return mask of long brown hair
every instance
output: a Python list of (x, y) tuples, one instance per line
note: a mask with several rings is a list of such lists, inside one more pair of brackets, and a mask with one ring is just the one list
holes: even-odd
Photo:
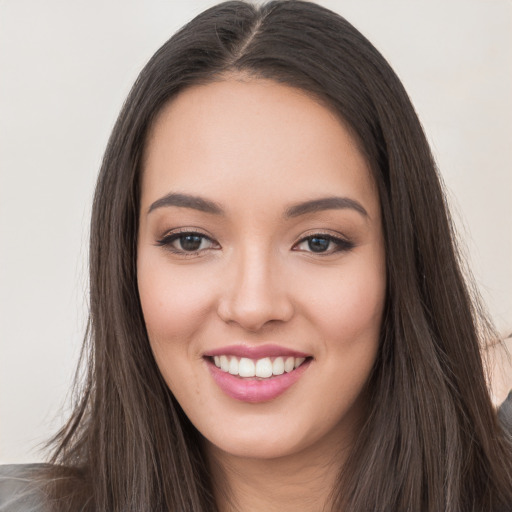
[(512, 447), (499, 425), (488, 393), (480, 352), (481, 334), (490, 332), (462, 275), (452, 229), (436, 167), (417, 116), (397, 76), (371, 43), (343, 18), (311, 2), (277, 0), (259, 7), (240, 1), (225, 2), (200, 14), (159, 49), (142, 71), (122, 109), (110, 139), (98, 179), (92, 214), (90, 252), (90, 323), (83, 354), (85, 373), (72, 417), (54, 440), (53, 467), (44, 474), (55, 502), (63, 510), (89, 510), (115, 512), (171, 510), (196, 512), (217, 510), (199, 434), (187, 418), (162, 379), (150, 349), (137, 291), (136, 254), (141, 164), (147, 133), (160, 110), (180, 91), (193, 84), (208, 83), (232, 72), (275, 80), (306, 91), (338, 114), (353, 131), (370, 165), (380, 196), (386, 248), (388, 289), (378, 357), (368, 385), (369, 415), (332, 494), (333, 509), (355, 512), (475, 512), (504, 510), (512, 504)]

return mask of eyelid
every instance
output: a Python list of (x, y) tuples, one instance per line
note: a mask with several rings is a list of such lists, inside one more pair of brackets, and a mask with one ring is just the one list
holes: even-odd
[[(220, 244), (210, 235), (204, 232), (202, 229), (194, 227), (184, 227), (168, 230), (167, 230), (164, 235), (160, 237), (156, 240), (155, 245), (162, 247), (172, 253), (183, 257), (194, 256), (211, 249), (216, 249), (220, 248)], [(186, 251), (173, 248), (171, 244), (180, 237), (186, 235), (192, 235), (199, 236), (211, 242), (216, 247), (211, 247), (195, 251)]]
[(336, 249), (323, 252), (305, 251), (300, 251), (307, 253), (314, 254), (318, 256), (328, 256), (336, 253), (348, 251), (354, 248), (356, 244), (346, 236), (339, 233), (326, 230), (313, 230), (312, 232), (304, 234), (293, 244), (292, 250), (299, 251), (296, 247), (305, 242), (313, 238), (324, 238), (336, 244)]
[(197, 227), (189, 226), (191, 227), (184, 227), (176, 228), (165, 230), (164, 234), (160, 236), (157, 241), (164, 240), (172, 235), (195, 234), (203, 236), (214, 241), (213, 237), (202, 229)]

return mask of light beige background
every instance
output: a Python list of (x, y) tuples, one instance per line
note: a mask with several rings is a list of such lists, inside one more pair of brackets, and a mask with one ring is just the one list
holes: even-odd
[[(213, 2), (205, 0), (172, 1), (168, 0), (0, 0), (0, 463), (42, 460), (36, 446), (56, 429), (67, 413), (63, 409), (84, 329), (87, 306), (87, 246), (88, 220), (95, 178), (107, 139), (122, 103), (135, 77), (148, 58), (176, 29)], [(512, 330), (512, 2), (508, 0), (333, 0), (319, 2), (343, 15), (373, 41), (399, 74), (417, 107), (448, 188), (449, 198), (477, 280), (498, 328), (504, 333)]]

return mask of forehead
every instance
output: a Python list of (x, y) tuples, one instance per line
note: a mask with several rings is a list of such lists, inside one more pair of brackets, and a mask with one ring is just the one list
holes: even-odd
[(376, 191), (367, 163), (354, 138), (339, 117), (319, 102), (300, 90), (268, 80), (235, 80), (231, 79), (188, 88), (167, 104), (159, 114), (148, 136), (143, 167), (143, 202), (157, 199), (158, 194), (193, 189), (193, 193), (209, 195), (213, 194), (221, 200), (245, 194), (248, 199), (258, 197), (258, 191), (267, 199), (289, 197), (297, 200), (324, 196), (337, 187), (340, 193), (355, 195), (370, 204), (369, 209), (378, 208)]

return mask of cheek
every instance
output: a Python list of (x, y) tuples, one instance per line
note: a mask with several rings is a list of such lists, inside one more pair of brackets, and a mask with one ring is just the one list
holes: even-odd
[(201, 358), (199, 342), (201, 338), (201, 330), (205, 324), (205, 320), (211, 310), (211, 305), (213, 300), (212, 293), (216, 288), (200, 270), (184, 265), (177, 269), (173, 268), (164, 260), (157, 258), (140, 257), (138, 263), (138, 283), (140, 299), (150, 343), (156, 362), (165, 381), (179, 402), (183, 404), (197, 403), (200, 407), (204, 400), (199, 386), (201, 366), (189, 365), (190, 361)]
[(330, 310), (331, 321), (334, 328), (342, 329), (348, 338), (356, 340), (365, 333), (369, 336), (378, 336), (381, 324), (385, 293), (385, 284), (381, 282), (381, 286), (376, 285), (378, 281), (374, 280), (365, 280), (361, 279), (356, 281), (350, 279), (337, 302), (331, 303)]
[(333, 273), (330, 280), (325, 279), (321, 288), (312, 283), (305, 289), (312, 290), (304, 302), (304, 308), (309, 308), (309, 314), (315, 318), (316, 325), (320, 326), (325, 339), (345, 344), (377, 341), (379, 335), (385, 298), (386, 283), (384, 265), (373, 265), (351, 265), (337, 273)]
[[(320, 347), (319, 360), (322, 365), (325, 379), (322, 393), (317, 397), (317, 401), (328, 417), (325, 423), (334, 423), (354, 410), (355, 418), (361, 404), (358, 400), (374, 364), (378, 349), (385, 298), (386, 284), (384, 266), (359, 265), (350, 265), (350, 270), (340, 272), (329, 282), (324, 281), (324, 288), (309, 304), (315, 304), (315, 310), (310, 310), (311, 318), (315, 318), (314, 324), (320, 337)], [(330, 394), (324, 392), (328, 388), (333, 395), (338, 397), (334, 405)]]
[(192, 267), (184, 265), (178, 269), (172, 269), (167, 262), (156, 258), (140, 258), (138, 264), (138, 284), (141, 304), (148, 334), (152, 347), (156, 354), (160, 350), (177, 350), (188, 346), (189, 341), (202, 325), (202, 321), (208, 314), (213, 300), (212, 293), (215, 288), (210, 281), (212, 277), (196, 268), (192, 272)]

